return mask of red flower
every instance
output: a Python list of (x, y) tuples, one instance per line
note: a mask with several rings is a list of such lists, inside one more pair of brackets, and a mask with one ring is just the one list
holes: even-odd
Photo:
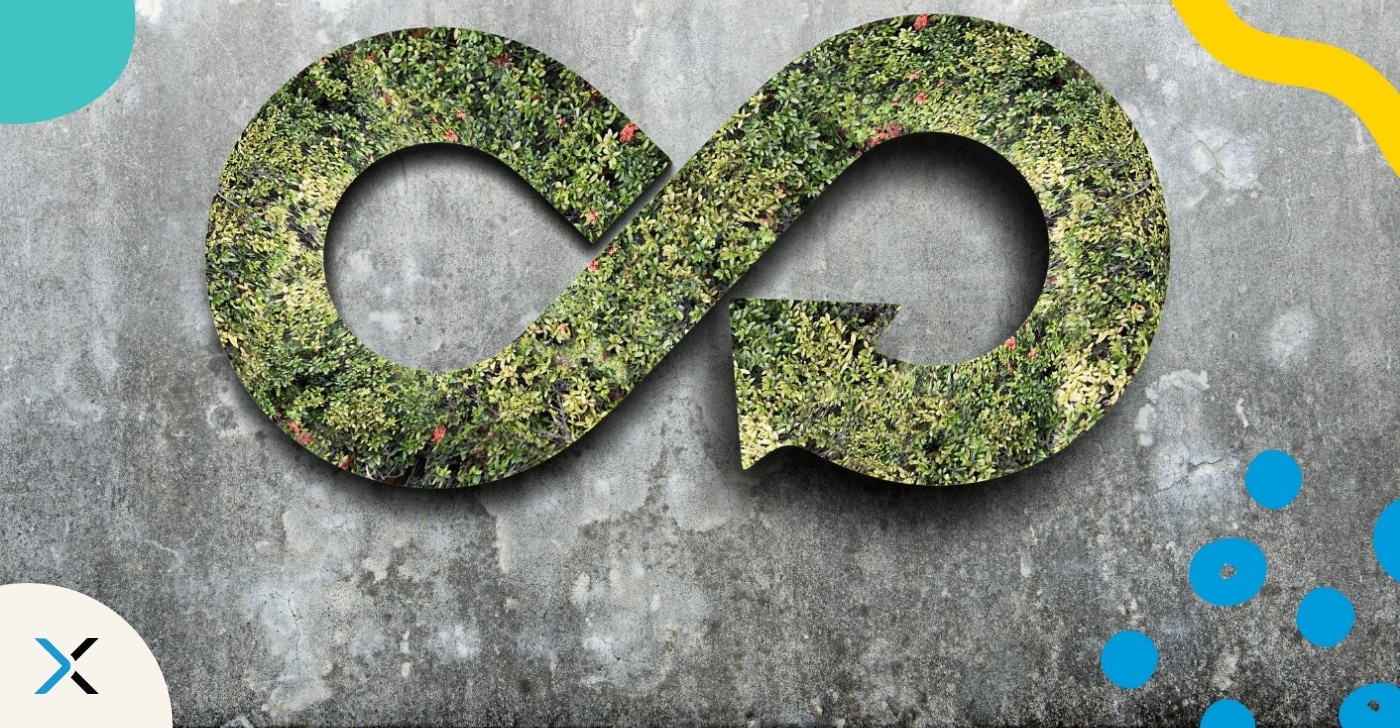
[(1005, 341), (1005, 349), (1008, 351), (1014, 351), (1016, 347), (1016, 339), (1014, 336)]
[(1028, 353), (1028, 357), (1031, 359), (1035, 359), (1038, 353), (1038, 349), (1033, 347)]
[(921, 14), (914, 20), (913, 28), (917, 31), (922, 30), (927, 27), (929, 20), (929, 14)]
[(455, 143), (459, 141), (459, 137), (457, 133), (453, 130), (448, 129), (445, 133), (445, 138), (450, 142)]
[(310, 432), (303, 430), (301, 424), (296, 421), (289, 421), (286, 425), (286, 431), (293, 436), (296, 442), (303, 447), (309, 446), (313, 441), (313, 436)]
[(872, 148), (877, 145), (886, 141), (903, 135), (905, 130), (903, 126), (896, 122), (891, 122), (881, 129), (876, 130), (874, 134), (868, 141), (868, 147)]
[(914, 97), (913, 101), (916, 105), (920, 105), (926, 103), (928, 99), (927, 94), (923, 93), (919, 93)]
[(600, 219), (600, 215), (596, 210), (590, 209), (585, 212), (585, 218), (587, 225), (592, 226), (596, 225)]
[(444, 438), (446, 431), (446, 425), (438, 425), (433, 431), (430, 440), (431, 444), (437, 444)]
[(618, 251), (617, 245), (611, 245), (606, 253), (611, 257), (616, 255)]
[(590, 262), (587, 268), (591, 272), (597, 272), (599, 266), (598, 259), (595, 259)]
[(621, 142), (628, 143), (632, 142), (637, 131), (638, 127), (633, 123), (629, 121), (622, 129), (619, 134), (619, 139)]
[(375, 57), (373, 54), (369, 54), (366, 56), (366, 60), (370, 63), (374, 63), (375, 61)]
[(466, 117), (466, 111), (458, 109), (456, 113), (457, 118), (464, 120)]

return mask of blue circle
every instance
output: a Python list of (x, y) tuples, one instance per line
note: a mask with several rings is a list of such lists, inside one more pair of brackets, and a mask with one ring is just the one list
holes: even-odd
[[(1240, 538), (1230, 538), (1215, 541), (1202, 546), (1192, 558), (1189, 568), (1189, 580), (1197, 595), (1203, 600), (1213, 605), (1228, 607), (1243, 604), (1258, 594), (1265, 581), (1267, 573), (1267, 560), (1259, 547), (1249, 540)], [(1221, 573), (1228, 567), (1234, 571), (1227, 576)]]
[(1331, 648), (1342, 642), (1351, 630), (1355, 622), (1355, 611), (1351, 602), (1341, 591), (1328, 587), (1320, 587), (1312, 590), (1304, 598), (1297, 609), (1296, 622), (1299, 630), (1307, 640), (1316, 646), (1324, 648)]
[(1261, 506), (1275, 510), (1283, 509), (1294, 501), (1301, 489), (1303, 477), (1301, 469), (1295, 460), (1285, 452), (1278, 450), (1268, 450), (1257, 455), (1250, 464), (1245, 475), (1246, 489), (1254, 501)]
[(1159, 658), (1158, 650), (1152, 639), (1137, 631), (1125, 630), (1117, 633), (1104, 645), (1101, 655), (1101, 666), (1105, 676), (1114, 684), (1123, 689), (1135, 689), (1145, 685), (1155, 672)]
[(1211, 705), (1204, 714), (1200, 723), (1200, 728), (1256, 728), (1255, 718), (1251, 711), (1240, 702), (1229, 699), (1222, 699)]
[[(1339, 710), (1339, 717), (1342, 728), (1393, 728), (1400, 723), (1400, 687), (1385, 683), (1373, 683), (1357, 689), (1344, 700)], [(1370, 705), (1375, 702), (1375, 709)]]
[(1373, 543), (1376, 556), (1382, 567), (1391, 578), (1400, 581), (1400, 500), (1396, 500), (1383, 510), (1376, 523), (1373, 535)]

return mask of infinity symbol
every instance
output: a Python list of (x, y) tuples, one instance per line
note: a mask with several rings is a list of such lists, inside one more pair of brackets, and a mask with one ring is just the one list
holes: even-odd
[(394, 364), (363, 345), (340, 320), (328, 292), (323, 264), (324, 233), (340, 196), (361, 171), (390, 153), (425, 142), (459, 143), (491, 153), (514, 170), (593, 242), (669, 164), (661, 151), (582, 78), (535, 50), (495, 35), (445, 28), (400, 31), (364, 40), (325, 56), (282, 87), (251, 122), (224, 167), (210, 215), (206, 273), (215, 326), (235, 370), (260, 408), (302, 446), (341, 468), (384, 482), (421, 487), (469, 486), (517, 474), (562, 451), (606, 416), (853, 161), (887, 139), (915, 133), (955, 133), (989, 146), (1018, 168), (1038, 197), (1048, 228), (1049, 262), (1043, 293), (1028, 319), (1006, 345), (966, 363), (926, 367), (887, 359), (874, 350), (879, 332), (895, 314), (893, 305), (735, 300), (731, 311), (744, 465), (785, 444), (804, 447), (842, 466), (886, 479), (919, 484), (971, 483), (1024, 469), (1060, 450), (1103, 416), (1141, 365), (1159, 319), (1168, 273), (1167, 215), (1150, 156), (1124, 113), (1079, 65), (1034, 37), (992, 22), (958, 16), (908, 16), (862, 26), (829, 39), (798, 58), (755, 93), (511, 346), (472, 367), (439, 375)]

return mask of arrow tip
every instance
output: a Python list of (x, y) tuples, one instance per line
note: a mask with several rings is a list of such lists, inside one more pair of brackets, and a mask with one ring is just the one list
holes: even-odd
[(748, 470), (770, 453), (785, 446), (797, 446), (824, 456), (821, 443), (810, 441), (808, 435), (821, 430), (830, 412), (813, 393), (842, 386), (842, 372), (855, 365), (863, 351), (873, 353), (881, 335), (900, 309), (894, 304), (735, 298), (729, 306), (742, 469)]

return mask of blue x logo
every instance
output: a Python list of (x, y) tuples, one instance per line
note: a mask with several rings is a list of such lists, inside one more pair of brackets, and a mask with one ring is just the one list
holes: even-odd
[(71, 660), (61, 652), (46, 638), (36, 638), (37, 642), (58, 662), (59, 667), (41, 687), (37, 690), (35, 694), (46, 694), (66, 675), (71, 675), (71, 679), (87, 694), (97, 694), (96, 690), (76, 671), (72, 669), (72, 662), (77, 661), (98, 639), (94, 637), (88, 637), (71, 654)]

